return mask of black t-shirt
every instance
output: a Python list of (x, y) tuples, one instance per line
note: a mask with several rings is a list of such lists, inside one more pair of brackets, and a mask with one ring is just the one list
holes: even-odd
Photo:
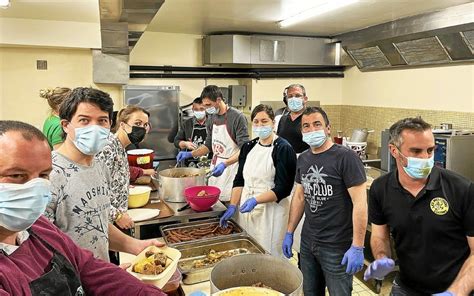
[(277, 135), (287, 140), (293, 148), (297, 154), (301, 153), (309, 148), (309, 145), (303, 141), (302, 137), (301, 126), (302, 114), (298, 116), (295, 120), (291, 120), (291, 115), (288, 113), (284, 113), (281, 118), (277, 130)]
[(425, 186), (415, 198), (400, 185), (396, 171), (385, 175), (375, 180), (371, 186), (369, 197), (369, 222), (379, 225), (387, 224), (390, 228), (394, 241), (400, 268), (400, 285), (405, 286), (421, 293), (433, 294), (445, 291), (454, 280), (470, 252), (466, 236), (474, 236), (474, 186), (472, 182), (453, 172), (440, 168), (434, 167)]
[(352, 201), (347, 189), (365, 182), (366, 178), (365, 170), (360, 158), (353, 151), (342, 145), (334, 144), (330, 149), (318, 154), (313, 154), (310, 149), (300, 155), (297, 161), (296, 182), (304, 187), (305, 207), (304, 211), (306, 216), (302, 232), (302, 238), (332, 246), (348, 247), (351, 243), (353, 234), (352, 221)]

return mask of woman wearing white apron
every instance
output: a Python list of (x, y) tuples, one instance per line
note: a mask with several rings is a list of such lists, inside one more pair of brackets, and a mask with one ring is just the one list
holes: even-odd
[(272, 108), (266, 105), (258, 105), (253, 111), (251, 116), (253, 124), (253, 130), (258, 137), (242, 146), (239, 159), (239, 168), (233, 184), (232, 197), (229, 208), (221, 218), (221, 225), (225, 227), (228, 221), (235, 213), (238, 205), (240, 204), (238, 222), (247, 232), (253, 238), (269, 252), (275, 256), (283, 256), (281, 247), (286, 228), (289, 211), (289, 202), (287, 198), (290, 193), (293, 183), (296, 170), (296, 155), (290, 144), (285, 140), (273, 134), (274, 116)]
[(244, 115), (240, 111), (225, 104), (223, 97), (217, 86), (213, 85), (209, 85), (204, 88), (201, 94), (202, 101), (205, 108), (210, 117), (207, 127), (209, 128), (205, 144), (192, 152), (184, 151), (178, 153), (177, 162), (193, 157), (198, 157), (204, 155), (212, 151), (214, 155), (211, 165), (212, 175), (207, 184), (219, 187), (221, 191), (220, 201), (229, 201), (232, 189), (232, 183), (238, 168), (237, 162), (239, 158), (240, 147), (248, 140), (247, 120)]

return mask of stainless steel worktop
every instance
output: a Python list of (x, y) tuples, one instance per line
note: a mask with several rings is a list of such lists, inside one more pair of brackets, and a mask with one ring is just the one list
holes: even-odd
[(155, 202), (164, 202), (174, 211), (174, 215), (169, 217), (163, 218), (155, 218), (148, 220), (137, 222), (135, 224), (133, 234), (135, 238), (140, 238), (140, 227), (145, 225), (158, 224), (172, 222), (188, 222), (194, 219), (217, 217), (223, 214), (227, 208), (220, 200), (214, 205), (210, 211), (200, 212), (195, 211), (190, 208), (180, 212), (176, 211), (186, 205), (186, 203), (181, 203), (167, 202), (159, 199), (158, 192), (156, 191), (151, 193), (150, 199), (152, 203)]

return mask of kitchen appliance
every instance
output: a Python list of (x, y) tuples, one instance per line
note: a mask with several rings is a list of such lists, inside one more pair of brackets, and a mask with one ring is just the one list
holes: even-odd
[(191, 168), (185, 167), (183, 168), (172, 168), (160, 171), (158, 174), (159, 178), (159, 193), (161, 198), (169, 202), (186, 202), (184, 195), (184, 190), (189, 187), (201, 185), (205, 185), (205, 169), (201, 168)]
[(136, 105), (142, 107), (150, 113), (149, 121), (151, 128), (144, 141), (138, 144), (140, 148), (152, 149), (154, 152), (154, 160), (167, 160), (174, 159), (177, 153), (177, 150), (173, 142), (178, 130), (179, 122), (178, 110), (180, 90), (179, 86), (140, 86), (128, 85), (123, 87), (124, 101), (126, 105)]
[(251, 286), (257, 283), (261, 283), (273, 289), (286, 295), (303, 295), (302, 287), (303, 283), (303, 276), (300, 270), (285, 259), (276, 257), (268, 254), (245, 254), (228, 258), (216, 264), (211, 273), (210, 284), (211, 282), (211, 294), (218, 292), (218, 291), (234, 287), (245, 286)]
[[(472, 151), (474, 147), (474, 132), (466, 131), (447, 130), (447, 131), (434, 133), (435, 143), (436, 147), (434, 153), (434, 157), (435, 165), (455, 172), (473, 181), (474, 181), (474, 154)], [(392, 171), (396, 169), (395, 159), (392, 157), (388, 148), (389, 138), (389, 134), (388, 129), (382, 132), (381, 163), (381, 169), (387, 171)]]

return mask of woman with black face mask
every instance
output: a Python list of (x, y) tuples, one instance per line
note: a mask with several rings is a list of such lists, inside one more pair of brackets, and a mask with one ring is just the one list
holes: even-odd
[(111, 200), (112, 209), (111, 212), (112, 219), (119, 228), (124, 229), (131, 229), (134, 225), (132, 219), (127, 213), (128, 207), (129, 184), (143, 175), (153, 175), (155, 171), (152, 169), (145, 169), (129, 166), (125, 147), (131, 144), (137, 144), (143, 141), (150, 128), (149, 121), (149, 113), (141, 107), (130, 105), (121, 110), (117, 115), (115, 135), (110, 133), (109, 142), (100, 153), (95, 157), (106, 166), (110, 175), (111, 185), (110, 192), (112, 193)]

